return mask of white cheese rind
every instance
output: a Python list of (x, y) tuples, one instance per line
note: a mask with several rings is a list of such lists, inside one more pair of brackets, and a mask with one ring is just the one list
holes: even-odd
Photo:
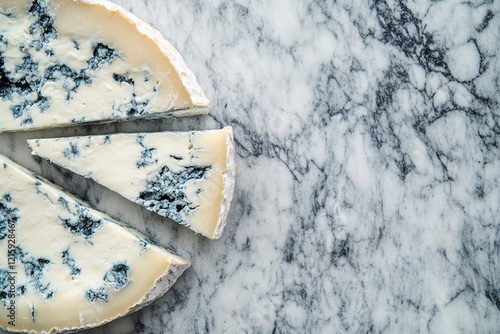
[(223, 180), (224, 186), (222, 195), (223, 199), (221, 203), (221, 206), (219, 222), (214, 230), (213, 239), (219, 239), (225, 227), (230, 208), (234, 193), (236, 172), (235, 156), (234, 141), (232, 129), (231, 130), (227, 129), (226, 132), (226, 165), (228, 166), (227, 170), (223, 175)]
[(152, 211), (185, 225), (209, 238), (216, 239), (220, 237), (226, 222), (234, 190), (235, 179), (234, 142), (232, 128), (228, 127), (220, 130), (189, 132), (171, 132), (128, 134), (28, 140), (33, 155), (37, 155), (76, 173), (92, 179), (128, 199), (139, 204)]
[[(190, 266), (188, 261), (153, 244), (142, 235), (84, 204), (70, 195), (0, 155), (0, 265), (0, 327), (15, 332), (42, 333), (79, 330), (101, 325), (146, 306), (167, 291), (181, 274)], [(15, 310), (13, 319), (8, 317), (11, 313), (8, 307), (13, 304)], [(14, 277), (12, 290), (9, 282)]]
[(0, 15), (0, 54), (1, 60), (0, 75), (5, 83), (0, 91), (0, 131), (14, 131), (72, 125), (82, 123), (108, 122), (136, 118), (175, 117), (206, 114), (210, 105), (196, 79), (180, 55), (156, 30), (115, 4), (105, 1), (55, 0), (5, 0), (0, 5), (0, 10), (5, 14)]

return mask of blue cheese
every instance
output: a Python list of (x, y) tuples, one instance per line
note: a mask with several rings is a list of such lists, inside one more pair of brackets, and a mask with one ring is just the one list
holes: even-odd
[(0, 5), (0, 131), (43, 128), (89, 122), (102, 122), (143, 117), (183, 116), (207, 113), (210, 105), (198, 83), (180, 55), (156, 30), (118, 6), (106, 1), (86, 0), (1, 0)]
[(36, 333), (43, 333), (82, 329), (100, 325), (146, 306), (168, 290), (189, 265), (188, 261), (153, 244), (143, 236), (95, 210), (4, 157), (0, 155), (0, 254), (0, 327), (12, 331), (24, 331)]
[(176, 132), (125, 134), (48, 139), (28, 140), (32, 153), (95, 181), (154, 212), (187, 226), (209, 238), (219, 238), (224, 228), (233, 194), (235, 170), (234, 159), (234, 144), (232, 128), (228, 127), (221, 130), (190, 132)]

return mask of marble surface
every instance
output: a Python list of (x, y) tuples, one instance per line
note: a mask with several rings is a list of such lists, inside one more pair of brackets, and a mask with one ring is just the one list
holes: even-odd
[[(145, 121), (14, 134), (0, 134), (0, 151), (136, 228), (191, 260), (194, 265), (163, 298), (141, 311), (86, 333), (376, 333), (500, 333), (500, 75), (500, 2), (496, 1), (308, 1), (209, 1), (116, 1), (161, 31), (183, 55), (213, 104), (210, 116), (160, 121)], [(30, 156), (25, 138), (141, 131), (207, 129), (234, 126), (238, 167), (236, 193), (225, 232), (219, 241), (211, 241), (151, 213), (92, 182)]]

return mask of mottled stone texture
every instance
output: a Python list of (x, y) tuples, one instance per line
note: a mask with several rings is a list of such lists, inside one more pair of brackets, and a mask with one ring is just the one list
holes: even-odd
[(455, 1), (274, 1), (263, 3), (255, 1), (116, 1), (160, 30), (184, 57), (212, 103), (211, 115), (189, 119), (152, 121), (44, 132), (44, 136), (105, 133), (123, 131), (198, 130), (229, 125), (234, 126), (238, 169), (235, 199), (221, 240), (209, 241), (176, 224), (164, 224), (162, 219), (90, 182), (30, 157), (22, 134), (0, 134), (0, 151), (34, 169), (154, 238), (160, 244), (172, 244), (180, 254), (193, 261), (192, 269), (160, 300), (140, 312), (88, 333), (429, 333), (500, 333), (500, 111), (499, 75), (500, 5), (498, 1), (459, 2)]

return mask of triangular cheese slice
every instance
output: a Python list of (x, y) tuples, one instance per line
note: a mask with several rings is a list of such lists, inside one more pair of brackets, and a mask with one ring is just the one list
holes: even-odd
[(72, 196), (0, 155), (0, 253), (0, 327), (16, 332), (50, 333), (98, 326), (144, 307), (166, 292), (189, 266), (188, 261), (154, 245), (143, 236), (84, 204)]
[(209, 103), (192, 72), (188, 69), (181, 56), (159, 33), (144, 22), (111, 2), (95, 0), (1, 0), (0, 8), (0, 131), (11, 131), (62, 126), (90, 122), (102, 122), (143, 117), (159, 117), (197, 115), (208, 113)]
[(125, 134), (48, 139), (28, 140), (32, 153), (95, 181), (154, 212), (185, 225), (209, 238), (219, 238), (223, 230), (233, 194), (235, 169), (234, 162), (234, 145), (232, 128), (228, 127), (220, 130), (193, 132), (176, 132)]

